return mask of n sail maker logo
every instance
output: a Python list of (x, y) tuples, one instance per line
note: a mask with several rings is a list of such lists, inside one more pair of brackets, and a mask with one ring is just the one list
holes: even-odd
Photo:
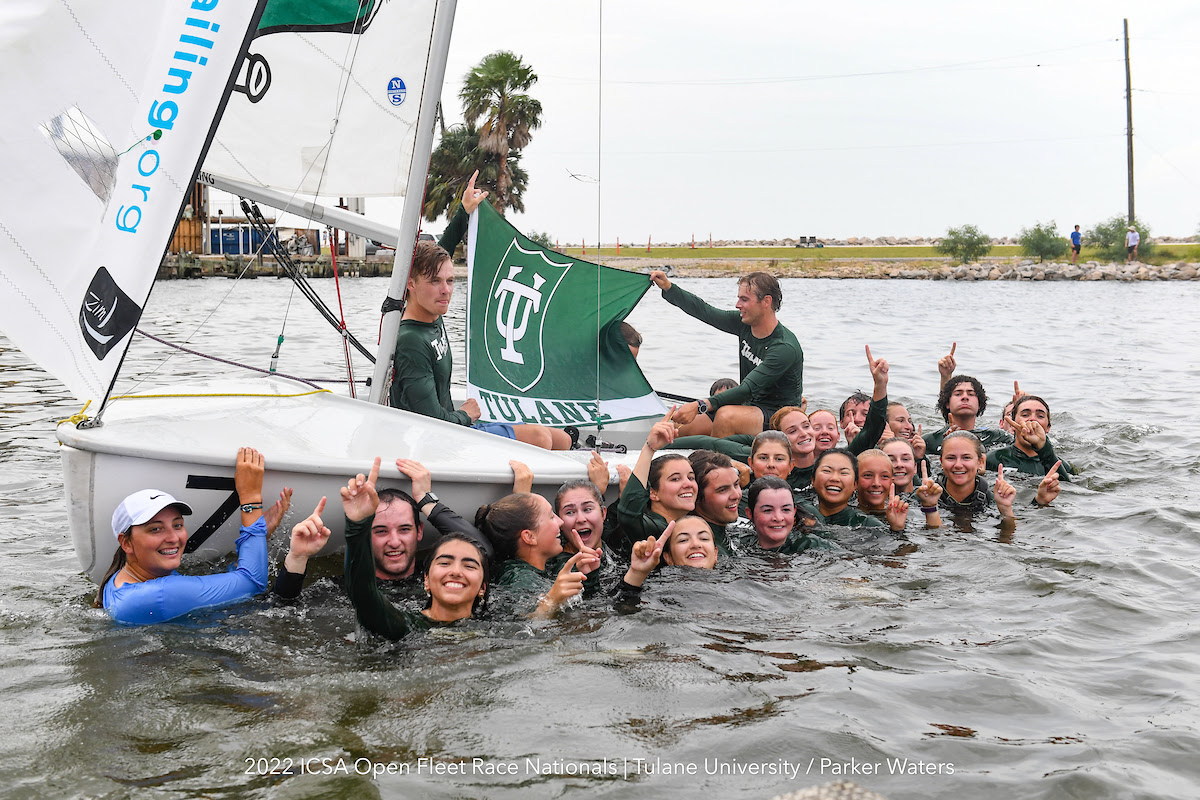
[(106, 268), (101, 266), (95, 274), (86, 292), (80, 309), (79, 324), (84, 340), (98, 360), (102, 360), (137, 324), (142, 310), (116, 283)]
[(525, 392), (539, 382), (545, 369), (544, 328), (555, 292), (571, 266), (570, 262), (561, 264), (550, 261), (543, 252), (524, 250), (514, 239), (502, 259), (489, 292), (484, 317), (484, 342), (490, 363), (500, 377), (520, 392)]

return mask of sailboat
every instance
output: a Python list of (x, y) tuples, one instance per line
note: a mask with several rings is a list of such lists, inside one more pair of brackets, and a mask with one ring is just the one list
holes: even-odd
[[(0, 10), (0, 89), (10, 105), (0, 126), (7, 194), (0, 198), (0, 323), (11, 340), (89, 406), (58, 428), (71, 533), (81, 570), (98, 581), (116, 550), (109, 514), (125, 495), (145, 487), (164, 489), (194, 508), (188, 551), (210, 559), (231, 551), (237, 532), (232, 456), (239, 446), (254, 446), (267, 455), (266, 497), (292, 486), (294, 508), (304, 510), (381, 455), (385, 465), (381, 484), (408, 485), (389, 462), (398, 457), (416, 458), (430, 467), (438, 494), (465, 513), (509, 490), (513, 457), (529, 463), (541, 492), (586, 475), (586, 452), (554, 453), (383, 406), (400, 311), (386, 312), (368, 402), (276, 375), (206, 381), (113, 398), (113, 386), (189, 188), (198, 175), (213, 185), (383, 241), (414, 242), (454, 14), (455, 1), (177, 0), (147, 5), (133, 0), (32, 0)], [(317, 207), (304, 195), (405, 196), (399, 227), (383, 229), (363, 218)], [(298, 86), (315, 93), (332, 79), (336, 104), (330, 117), (294, 113)], [(638, 444), (660, 402), (623, 417), (629, 443)], [(401, 246), (388, 296), (399, 301), (407, 278), (410, 249)], [(583, 433), (620, 437), (621, 425), (604, 427), (598, 401)], [(331, 552), (344, 545), (340, 514), (328, 514)], [(51, 198), (57, 213), (52, 217), (30, 198)], [(512, 238), (518, 252), (529, 242)]]

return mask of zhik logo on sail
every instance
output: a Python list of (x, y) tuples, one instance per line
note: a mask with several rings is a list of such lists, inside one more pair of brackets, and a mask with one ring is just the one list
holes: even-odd
[(79, 323), (84, 340), (98, 360), (102, 360), (136, 325), (140, 317), (141, 309), (116, 283), (106, 268), (101, 266), (95, 274), (85, 294), (80, 308)]
[(484, 316), (486, 320), (484, 338), (489, 360), (499, 376), (518, 391), (525, 392), (539, 381), (545, 369), (544, 327), (554, 294), (571, 265), (550, 262), (541, 252), (524, 250), (514, 240), (498, 269), (488, 295)]

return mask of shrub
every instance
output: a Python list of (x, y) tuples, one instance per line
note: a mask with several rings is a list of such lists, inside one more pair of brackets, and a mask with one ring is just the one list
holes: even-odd
[(1031, 228), (1022, 228), (1019, 237), (1019, 242), (1023, 254), (1028, 256), (1037, 257), (1039, 262), (1062, 257), (1068, 253), (1068, 241), (1057, 233), (1056, 221), (1052, 220), (1047, 223), (1037, 223)]
[(527, 238), (545, 248), (551, 250), (555, 250), (555, 244), (548, 232), (541, 232), (533, 231), (528, 234)]
[[(1084, 244), (1099, 249), (1101, 257), (1118, 262), (1126, 260), (1125, 239), (1128, 226), (1127, 217), (1119, 215), (1099, 223), (1084, 234)], [(1139, 259), (1147, 258), (1153, 253), (1154, 245), (1150, 238), (1150, 229), (1135, 218), (1133, 226), (1138, 232), (1141, 238), (1138, 249)]]
[(965, 225), (960, 227), (948, 229), (946, 234), (936, 246), (937, 251), (950, 257), (959, 263), (965, 263), (976, 261), (987, 254), (991, 250), (990, 237), (972, 225)]

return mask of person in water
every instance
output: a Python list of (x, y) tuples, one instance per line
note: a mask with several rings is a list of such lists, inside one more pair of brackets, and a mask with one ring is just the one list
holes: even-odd
[(768, 475), (755, 480), (748, 489), (748, 501), (750, 528), (740, 535), (738, 540), (739, 552), (752, 552), (756, 549), (781, 554), (794, 554), (810, 549), (828, 549), (833, 546), (826, 540), (807, 531), (817, 522), (797, 505), (790, 484), (775, 476)]
[(289, 489), (270, 510), (270, 525), (263, 513), (262, 493), (265, 458), (254, 448), (240, 448), (237, 453), (234, 482), (240, 505), (241, 531), (236, 543), (237, 563), (226, 573), (195, 576), (178, 574), (188, 537), (184, 517), (192, 513), (191, 507), (161, 490), (149, 489), (130, 494), (113, 512), (112, 527), (119, 546), (109, 570), (102, 581), (95, 605), (104, 608), (118, 623), (147, 624), (169, 621), (194, 611), (226, 605), (257, 595), (266, 589), (268, 578), (267, 539), (291, 502)]
[(566, 557), (561, 539), (562, 522), (546, 499), (536, 494), (511, 494), (494, 503), (479, 507), (474, 525), (493, 543), (499, 564), (496, 586), (508, 587), (509, 591), (518, 595), (540, 594), (532, 618), (548, 618), (568, 599), (584, 591), (586, 580), (598, 585), (601, 551), (583, 545), (577, 535), (573, 539), (577, 553)]
[(902, 495), (898, 496), (893, 480), (891, 459), (884, 450), (870, 449), (858, 455), (857, 460), (856, 496), (858, 509), (885, 520), (893, 531), (902, 531), (906, 526), (909, 505)]
[(771, 428), (782, 432), (789, 441), (792, 470), (785, 478), (793, 490), (800, 491), (810, 487), (816, 455), (816, 444), (811, 423), (802, 408), (795, 406), (785, 406), (773, 415), (771, 421)]
[(740, 483), (739, 471), (729, 457), (721, 453), (697, 449), (688, 457), (698, 489), (694, 512), (708, 522), (719, 552), (726, 555), (730, 552), (726, 530), (727, 526), (737, 521), (743, 492)]
[(704, 519), (694, 514), (686, 514), (675, 521), (662, 553), (663, 559), (668, 566), (683, 566), (704, 569), (712, 569), (716, 566), (719, 554), (711, 527)]
[[(571, 437), (566, 432), (535, 424), (480, 423), (481, 414), (477, 401), (470, 397), (459, 410), (453, 407), (450, 395), (453, 360), (443, 318), (448, 309), (454, 288), (454, 268), (450, 255), (465, 231), (466, 225), (456, 214), (443, 237), (443, 246), (426, 241), (417, 242), (406, 291), (406, 301), (397, 337), (390, 400), (392, 406), (441, 420), (467, 426), (548, 449), (570, 449)], [(475, 173), (463, 194), (461, 212), (466, 215), (474, 211), (488, 194), (474, 188)]]
[(992, 447), (1011, 442), (1013, 438), (1004, 431), (976, 427), (977, 419), (986, 411), (988, 398), (981, 383), (975, 378), (967, 375), (955, 375), (946, 381), (942, 388), (937, 401), (937, 408), (946, 424), (943, 428), (924, 436), (927, 454), (939, 454), (944, 436), (953, 431), (968, 431), (974, 433), (985, 447)]
[(719, 310), (673, 284), (662, 271), (652, 271), (649, 278), (662, 290), (663, 298), (688, 314), (718, 329), (739, 336), (740, 382), (738, 386), (707, 398), (685, 404), (677, 409), (675, 419), (681, 426), (681, 435), (710, 434), (719, 438), (741, 433), (755, 435), (764, 430), (772, 414), (781, 407), (801, 403), (803, 376), (803, 352), (795, 335), (778, 321), (777, 314), (782, 302), (782, 293), (777, 280), (766, 272), (752, 272), (739, 280), (736, 311)]
[[(398, 640), (413, 632), (447, 626), (480, 613), (484, 608), (489, 587), (489, 560), (477, 541), (459, 532), (453, 532), (443, 537), (429, 554), (423, 574), (423, 585), (428, 597), (425, 608), (419, 612), (398, 609), (382, 594), (376, 578), (374, 558), (371, 549), (371, 530), (375, 511), (379, 504), (376, 486), (381, 461), (377, 456), (368, 475), (357, 474), (340, 491), (346, 520), (345, 585), (359, 623), (366, 629), (385, 638)], [(312, 524), (322, 525), (317, 514)]]
[(1003, 479), (1003, 465), (999, 466), (994, 489), (989, 488), (982, 475), (985, 458), (984, 445), (974, 433), (960, 430), (947, 433), (942, 443), (940, 456), (942, 475), (938, 481), (943, 490), (938, 505), (952, 512), (975, 514), (994, 506), (998, 509), (1003, 521), (1010, 523), (1015, 521), (1013, 507), (1016, 492), (1014, 487)]
[[(819, 523), (853, 528), (874, 527), (884, 527), (885, 523), (878, 518), (850, 505), (857, 487), (858, 468), (856, 455), (842, 448), (833, 448), (822, 453), (817, 458), (813, 481), (813, 485), (818, 501), (816, 510)], [(904, 525), (892, 526), (895, 531), (903, 530)]]
[(1074, 468), (1058, 458), (1048, 437), (1051, 424), (1050, 410), (1045, 400), (1034, 395), (1021, 395), (1014, 402), (1010, 417), (1015, 439), (1012, 445), (991, 451), (987, 456), (987, 470), (996, 470), (999, 464), (1019, 472), (1035, 475), (1045, 475), (1055, 472), (1061, 480), (1069, 482)]
[(660, 536), (669, 522), (677, 520), (694, 511), (698, 489), (691, 463), (687, 457), (677, 452), (656, 456), (657, 451), (670, 445), (674, 440), (676, 428), (671, 418), (673, 409), (652, 427), (632, 472), (620, 495), (617, 507), (618, 524), (614, 532), (617, 540), (610, 543), (622, 557), (628, 557), (633, 542)]

